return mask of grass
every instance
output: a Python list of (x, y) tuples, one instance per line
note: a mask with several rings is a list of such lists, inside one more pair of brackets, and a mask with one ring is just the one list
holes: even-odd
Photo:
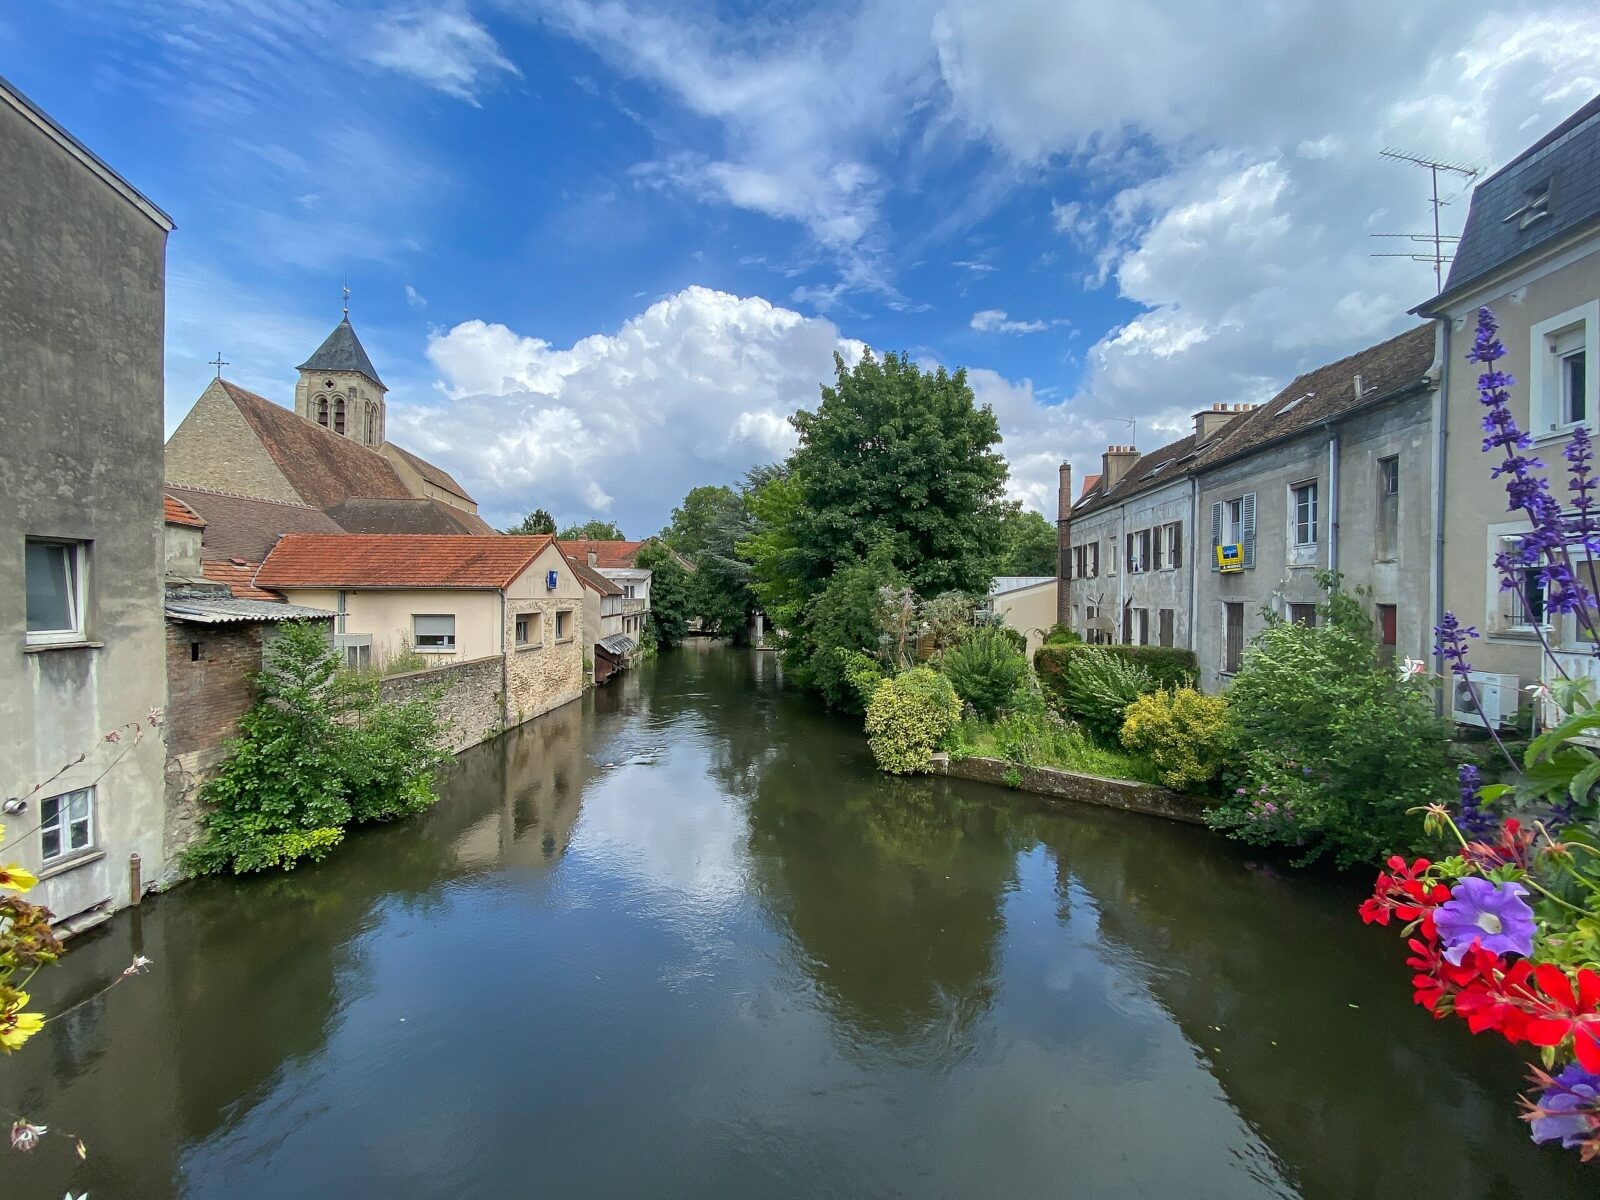
[(1010, 714), (989, 723), (973, 716), (961, 722), (949, 739), (949, 748), (955, 757), (991, 757), (1022, 766), (1044, 766), (1110, 778), (1159, 784), (1158, 772), (1149, 759), (1098, 743), (1077, 725), (1051, 716)]

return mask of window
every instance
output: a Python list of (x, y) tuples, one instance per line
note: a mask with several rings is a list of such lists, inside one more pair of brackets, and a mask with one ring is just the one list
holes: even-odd
[(558, 610), (555, 615), (555, 637), (557, 641), (569, 640), (572, 636), (572, 610)]
[(349, 644), (344, 647), (345, 663), (347, 667), (357, 670), (365, 670), (371, 666), (371, 644), (361, 644)]
[(198, 662), (201, 658), (201, 650), (202, 644), (198, 641), (190, 643), (190, 662)]
[(1531, 627), (1543, 624), (1545, 616), (1545, 585), (1538, 567), (1531, 567), (1520, 570), (1519, 586), (1510, 590), (1509, 595), (1511, 602), (1511, 622), (1513, 626)]
[(1503, 222), (1517, 221), (1517, 229), (1524, 230), (1550, 214), (1551, 181), (1547, 179), (1524, 191), (1524, 204), (1503, 218)]
[(1160, 609), (1158, 616), (1158, 636), (1159, 644), (1164, 647), (1172, 647), (1174, 643), (1174, 609)]
[(623, 594), (625, 598), (636, 598), (637, 594), (636, 585), (631, 583), (625, 583), (623, 586)]
[(84, 579), (89, 543), (27, 538), (25, 548), (26, 641), (31, 644), (61, 644), (82, 641), (85, 637), (84, 608)]
[(1213, 503), (1211, 509), (1213, 557), (1212, 570), (1221, 570), (1221, 565), (1216, 552), (1220, 546), (1239, 545), (1242, 568), (1253, 568), (1255, 564), (1255, 493), (1247, 493), (1239, 497)]
[(1380, 661), (1392, 664), (1395, 660), (1397, 641), (1397, 606), (1392, 604), (1378, 604), (1376, 607)]
[(1224, 607), (1224, 637), (1222, 670), (1224, 674), (1232, 675), (1237, 673), (1240, 667), (1244, 643), (1244, 604), (1239, 602), (1225, 602)]
[(344, 434), (346, 430), (346, 405), (343, 396), (335, 396), (334, 401), (334, 431), (339, 434)]
[(1129, 547), (1129, 573), (1142, 573), (1148, 571), (1151, 553), (1151, 530), (1145, 529), (1128, 535)]
[(426, 653), (448, 653), (456, 650), (455, 615), (413, 615), (414, 649)]
[(1566, 430), (1579, 423), (1594, 424), (1592, 399), (1597, 391), (1596, 364), (1600, 354), (1600, 301), (1593, 301), (1533, 325), (1530, 330), (1529, 429), (1536, 436)]
[(1390, 456), (1377, 460), (1377, 525), (1376, 542), (1377, 558), (1382, 561), (1392, 561), (1398, 557), (1397, 537), (1400, 478), (1398, 456)]
[(1182, 565), (1182, 522), (1173, 522), (1166, 527), (1168, 546), (1167, 562), (1170, 569), (1179, 569)]
[(1151, 568), (1158, 571), (1166, 568), (1166, 526), (1155, 528), (1152, 534), (1151, 557)]
[(1107, 573), (1111, 575), (1117, 574), (1118, 570), (1118, 562), (1119, 548), (1114, 538), (1109, 541), (1109, 568)]
[(1307, 603), (1291, 603), (1289, 607), (1289, 619), (1291, 623), (1312, 627), (1316, 626), (1316, 605)]
[(1318, 486), (1314, 480), (1291, 486), (1291, 520), (1295, 546), (1315, 546), (1318, 541)]
[(1133, 614), (1133, 631), (1136, 643), (1141, 646), (1149, 645), (1149, 613), (1147, 609), (1134, 609)]
[(91, 849), (93, 845), (93, 807), (94, 789), (90, 787), (48, 798), (42, 802), (40, 823), (41, 855), (43, 862), (48, 863)]
[(542, 614), (538, 612), (530, 612), (517, 615), (515, 619), (515, 642), (518, 647), (528, 647), (542, 644)]
[(1566, 424), (1577, 424), (1587, 420), (1587, 383), (1586, 350), (1581, 346), (1560, 356), (1559, 374), (1561, 423)]

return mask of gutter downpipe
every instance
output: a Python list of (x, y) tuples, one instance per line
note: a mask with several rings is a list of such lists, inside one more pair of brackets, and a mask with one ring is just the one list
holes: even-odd
[(1332, 424), (1328, 427), (1329, 487), (1329, 534), (1328, 569), (1333, 575), (1338, 573), (1340, 476), (1339, 464), (1340, 436)]
[[(1438, 379), (1432, 406), (1436, 435), (1433, 451), (1433, 498), (1431, 515), (1433, 524), (1432, 568), (1430, 581), (1435, 628), (1442, 623), (1444, 612), (1445, 493), (1447, 464), (1448, 408), (1450, 319), (1447, 315), (1434, 315), (1440, 329), (1436, 345), (1436, 360)], [(1435, 671), (1442, 675), (1444, 671), (1443, 659), (1435, 646), (1433, 655)], [(1437, 701), (1443, 711), (1443, 696), (1441, 692)]]
[(1188, 649), (1197, 656), (1196, 595), (1198, 584), (1198, 547), (1200, 543), (1198, 525), (1198, 471), (1190, 473), (1189, 524), (1190, 532), (1188, 562), (1190, 581), (1188, 589)]

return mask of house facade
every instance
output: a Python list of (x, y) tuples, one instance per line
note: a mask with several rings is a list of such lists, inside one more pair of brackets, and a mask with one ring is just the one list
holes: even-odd
[[(1432, 329), (1422, 326), (1299, 377), (1220, 439), (1197, 472), (1197, 510), (1205, 533), (1195, 565), (1196, 650), (1204, 689), (1219, 690), (1238, 672), (1246, 646), (1272, 618), (1312, 622), (1324, 595), (1317, 578), (1324, 570), (1340, 573), (1346, 590), (1364, 589), (1377, 640), (1390, 656), (1420, 657), (1431, 643), (1429, 576), (1432, 484), (1431, 427), (1437, 373)], [(1238, 546), (1237, 562), (1219, 562), (1219, 548)]]
[(1053, 576), (1013, 577), (996, 577), (991, 583), (988, 595), (988, 610), (1007, 627), (1023, 635), (1026, 640), (1026, 651), (1030, 660), (1055, 622), (1057, 607), (1058, 579)]
[(637, 556), (649, 539), (638, 541), (586, 539), (563, 539), (563, 546), (568, 554), (580, 557), (596, 572), (617, 584), (622, 590), (621, 608), (622, 624), (621, 632), (637, 642), (642, 639), (649, 622), (652, 571), (637, 565)]
[(433, 668), (474, 665), (473, 683), (494, 680), (504, 726), (519, 723), (581, 696), (584, 682), (583, 593), (579, 582), (553, 537), (289, 534), (279, 540), (255, 575), (255, 586), (283, 595), (291, 604), (334, 612), (336, 643), (345, 648), (367, 646), (366, 662), (379, 669), (409, 650)]
[[(639, 640), (625, 632), (624, 591), (622, 586), (598, 572), (585, 558), (576, 557), (564, 543), (562, 549), (583, 591), (584, 635), (590, 682), (600, 686), (619, 671), (625, 669)], [(591, 550), (586, 557), (594, 557)]]
[[(1535, 572), (1525, 571), (1504, 588), (1495, 561), (1528, 526), (1521, 514), (1508, 512), (1503, 482), (1489, 479), (1493, 462), (1482, 450), (1476, 364), (1467, 362), (1480, 306), (1494, 311), (1508, 355), (1496, 365), (1514, 377), (1510, 406), (1520, 426), (1534, 438), (1531, 453), (1546, 463), (1555, 497), (1567, 501), (1563, 453), (1576, 427), (1594, 431), (1600, 392), (1600, 103), (1598, 97), (1477, 186), (1444, 291), (1414, 311), (1436, 320), (1444, 369), (1440, 428), (1442, 549), (1437, 576), (1435, 620), (1447, 609), (1481, 634), (1471, 645), (1472, 666), (1527, 686), (1551, 671), (1540, 645), (1541, 633), (1562, 651), (1556, 656), (1566, 670), (1591, 673), (1595, 659), (1569, 618), (1555, 619), (1545, 609), (1544, 589)], [(1500, 688), (1509, 701), (1507, 718), (1514, 714), (1518, 690)]]
[(27, 898), (49, 907), (69, 933), (136, 899), (132, 861), (159, 863), (162, 843), (162, 755), (160, 731), (151, 727), (165, 705), (162, 588), (164, 560), (161, 483), (165, 249), (172, 222), (154, 205), (22, 95), (0, 80), (0, 342), (0, 468), (7, 508), (0, 545), (0, 784), (11, 857), (42, 880)]

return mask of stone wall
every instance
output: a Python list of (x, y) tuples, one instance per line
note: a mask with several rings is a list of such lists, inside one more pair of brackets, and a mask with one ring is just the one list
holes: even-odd
[[(506, 659), (506, 725), (521, 723), (570, 701), (582, 695), (585, 680), (583, 662), (586, 646), (582, 595), (572, 598), (510, 599), (506, 608), (505, 645), (512, 648)], [(516, 616), (540, 612), (541, 640), (530, 646), (517, 646), (515, 638)], [(565, 637), (556, 637), (556, 612), (568, 613)]]
[(1153, 785), (1081, 774), (1045, 767), (1019, 767), (1000, 759), (975, 757), (953, 760), (946, 755), (935, 755), (933, 773), (1005, 786), (1007, 773), (1014, 769), (1021, 775), (1020, 790), (1050, 797), (1143, 813), (1195, 824), (1203, 823), (1205, 810), (1210, 802), (1205, 797), (1175, 792)]
[(219, 380), (211, 382), (166, 442), (164, 460), (165, 479), (169, 483), (223, 490), (266, 499), (302, 503), (302, 498), (291, 486)]
[(436, 689), (442, 692), (438, 704), (439, 717), (446, 731), (451, 752), (457, 752), (496, 736), (505, 728), (503, 657), (494, 655), (386, 677), (380, 682), (380, 695), (389, 702), (404, 703)]

